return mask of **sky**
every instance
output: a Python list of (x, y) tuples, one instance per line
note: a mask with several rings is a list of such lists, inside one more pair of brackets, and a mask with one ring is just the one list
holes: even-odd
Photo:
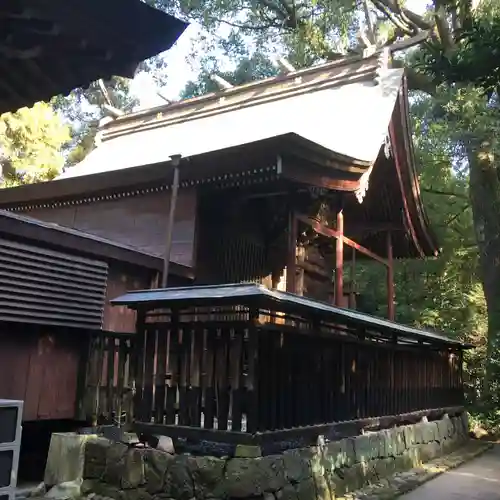
[[(168, 82), (166, 86), (161, 89), (162, 95), (171, 100), (177, 100), (180, 94), (187, 82), (196, 78), (196, 72), (187, 60), (195, 40), (202, 31), (202, 28), (196, 24), (190, 24), (186, 30), (173, 47), (167, 52), (163, 56), (167, 64), (168, 78)], [(142, 109), (160, 105), (165, 102), (157, 94), (158, 89), (151, 76), (145, 73), (139, 73), (132, 82), (132, 91), (139, 99), (140, 103), (139, 108)], [(409, 9), (418, 13), (423, 12), (429, 0), (406, 0), (405, 4)]]

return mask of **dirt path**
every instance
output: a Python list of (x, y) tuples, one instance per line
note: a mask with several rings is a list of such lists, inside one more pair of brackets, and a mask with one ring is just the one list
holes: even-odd
[(500, 444), (496, 444), (493, 448), (474, 460), (454, 470), (449, 471), (426, 483), (415, 490), (400, 497), (401, 500), (500, 500)]

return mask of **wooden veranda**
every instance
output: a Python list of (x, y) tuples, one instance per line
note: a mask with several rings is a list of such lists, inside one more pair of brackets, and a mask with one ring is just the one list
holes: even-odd
[[(132, 419), (140, 432), (225, 442), (230, 435), (233, 440), (247, 442), (250, 435), (283, 436), (283, 432), (308, 429), (320, 433), (336, 423), (441, 408), (460, 407), (463, 403), (462, 376), (462, 355), (465, 345), (438, 334), (420, 330), (350, 310), (337, 308), (322, 302), (252, 284), (173, 288), (131, 292), (112, 302), (138, 310), (137, 333), (126, 341), (132, 341), (130, 375), (134, 394)], [(116, 378), (108, 371), (110, 392)]]

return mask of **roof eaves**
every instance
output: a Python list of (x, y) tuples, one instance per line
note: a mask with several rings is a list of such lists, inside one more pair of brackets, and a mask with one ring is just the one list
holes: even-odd
[(408, 105), (408, 93), (406, 77), (404, 78), (402, 88), (398, 102), (402, 124), (401, 129), (405, 129), (404, 138), (404, 147), (405, 157), (409, 179), (410, 184), (415, 217), (418, 221), (420, 231), (423, 235), (425, 240), (425, 255), (437, 257), (440, 251), (436, 236), (432, 230), (421, 196), (418, 175), (416, 170), (415, 157), (413, 142), (410, 138), (412, 137)]

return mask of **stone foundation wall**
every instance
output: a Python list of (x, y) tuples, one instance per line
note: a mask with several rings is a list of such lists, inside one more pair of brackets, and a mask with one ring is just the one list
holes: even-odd
[(467, 413), (460, 416), (394, 428), (306, 448), (286, 451), (281, 454), (252, 458), (220, 458), (182, 454), (172, 455), (152, 448), (133, 448), (101, 438), (86, 443), (82, 493), (120, 500), (151, 500), (155, 498), (178, 500), (233, 499), (292, 500), (331, 500), (340, 495), (378, 481), (398, 471), (404, 471), (452, 450), (468, 439)]

